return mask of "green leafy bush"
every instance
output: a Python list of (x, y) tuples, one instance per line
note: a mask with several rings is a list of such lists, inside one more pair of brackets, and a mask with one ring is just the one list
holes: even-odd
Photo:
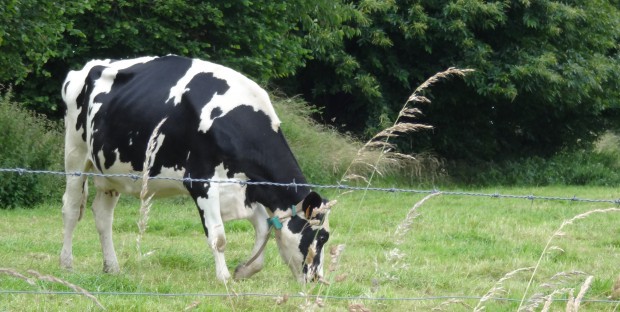
[[(0, 95), (0, 148), (0, 168), (56, 169), (61, 168), (62, 136), (58, 126), (41, 117), (23, 109), (21, 105), (12, 101), (12, 94), (10, 90)], [(29, 207), (52, 196), (59, 198), (62, 191), (62, 178), (58, 176), (26, 174), (8, 173), (0, 173), (0, 209), (19, 207)]]
[(574, 151), (562, 151), (551, 157), (545, 158), (536, 156), (517, 160), (505, 161), (501, 163), (481, 163), (477, 165), (452, 164), (450, 171), (454, 183), (461, 184), (484, 186), (500, 185), (511, 186), (526, 186), (569, 185), (612, 186), (620, 184), (620, 158), (617, 153), (604, 150), (581, 149)]

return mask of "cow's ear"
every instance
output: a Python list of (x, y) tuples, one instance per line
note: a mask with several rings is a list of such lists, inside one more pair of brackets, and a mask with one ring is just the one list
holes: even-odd
[(322, 199), (320, 195), (319, 194), (315, 192), (310, 192), (303, 201), (302, 204), (302, 208), (306, 217), (306, 219), (310, 219), (312, 217), (312, 213), (315, 208), (317, 208), (321, 207), (322, 203)]

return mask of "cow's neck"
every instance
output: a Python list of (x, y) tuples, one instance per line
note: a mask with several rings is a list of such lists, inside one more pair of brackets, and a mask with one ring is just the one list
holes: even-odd
[[(299, 204), (310, 192), (310, 187), (294, 184), (305, 184), (307, 183), (299, 168), (296, 166), (294, 171), (299, 174), (291, 175), (285, 175), (277, 177), (276, 176), (265, 179), (263, 178), (254, 178), (250, 177), (250, 181), (261, 182), (274, 182), (280, 184), (293, 184), (289, 186), (275, 185), (248, 185), (248, 199), (260, 203), (269, 209), (272, 213), (276, 210), (285, 210), (289, 209), (293, 206)], [(293, 168), (288, 167), (289, 170)]]

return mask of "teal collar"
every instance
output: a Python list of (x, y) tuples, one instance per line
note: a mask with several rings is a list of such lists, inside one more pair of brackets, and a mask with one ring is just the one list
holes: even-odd
[[(283, 226), (283, 225), (280, 218), (276, 216), (274, 216), (270, 218), (267, 218), (267, 222), (270, 227), (272, 226), (277, 230), (281, 230)], [(295, 205), (292, 205), (291, 210), (292, 208), (292, 215), (290, 216), (294, 216), (297, 214)]]

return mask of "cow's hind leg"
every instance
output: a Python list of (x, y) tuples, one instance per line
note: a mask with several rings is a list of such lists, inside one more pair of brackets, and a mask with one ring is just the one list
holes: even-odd
[(257, 204), (253, 209), (252, 215), (248, 218), (255, 230), (255, 240), (251, 258), (245, 263), (238, 265), (235, 271), (234, 278), (237, 279), (244, 279), (250, 277), (261, 270), (264, 265), (264, 249), (269, 236), (269, 227), (266, 220), (267, 220), (269, 216), (266, 211), (264, 206)]
[(71, 269), (73, 265), (72, 244), (73, 232), (79, 220), (81, 219), (84, 208), (86, 204), (88, 192), (88, 182), (86, 176), (74, 176), (68, 175), (66, 181), (66, 189), (63, 198), (62, 217), (63, 215), (63, 245), (60, 256), (60, 267), (67, 269)]
[(207, 241), (212, 250), (214, 257), (216, 269), (216, 275), (219, 280), (224, 281), (230, 279), (230, 273), (227, 267), (224, 254), (226, 242), (225, 232), (220, 210), (219, 191), (219, 185), (213, 183), (209, 188), (205, 197), (204, 191), (198, 191), (203, 187), (194, 187), (190, 188), (190, 192), (194, 198), (200, 214), (207, 237)]
[(115, 206), (120, 196), (119, 193), (113, 190), (97, 190), (95, 198), (93, 202), (92, 210), (94, 215), (97, 230), (99, 234), (103, 256), (103, 271), (109, 273), (115, 273), (120, 271), (120, 269), (114, 248), (112, 236), (112, 227), (114, 211)]

